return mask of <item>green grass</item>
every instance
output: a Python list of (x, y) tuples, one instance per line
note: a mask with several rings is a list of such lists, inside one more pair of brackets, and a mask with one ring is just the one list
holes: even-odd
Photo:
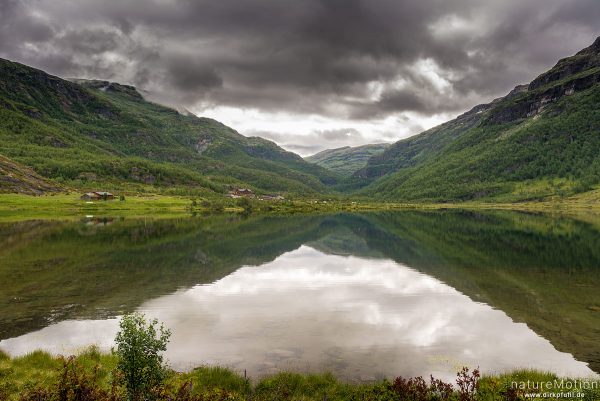
[[(18, 194), (0, 194), (0, 221), (18, 221), (32, 219), (51, 219), (80, 218), (86, 216), (129, 217), (174, 217), (202, 213), (242, 213), (246, 212), (240, 199), (233, 199), (220, 195), (211, 194), (207, 196), (186, 196), (151, 194), (140, 194), (128, 195), (132, 192), (115, 192), (117, 199), (108, 201), (94, 201), (90, 203), (80, 200), (81, 193), (72, 192), (38, 196)], [(525, 198), (529, 201), (515, 202), (513, 195), (507, 195), (494, 202), (471, 201), (467, 202), (443, 203), (419, 202), (378, 202), (367, 198), (327, 197), (289, 199), (282, 201), (263, 201), (256, 199), (250, 201), (251, 214), (319, 214), (346, 211), (350, 212), (416, 209), (499, 209), (555, 212), (565, 214), (596, 213), (600, 211), (600, 189), (571, 196), (548, 196), (541, 200), (539, 194), (548, 194), (551, 188), (568, 188), (573, 183), (563, 180), (540, 181), (530, 186), (521, 183), (517, 189), (519, 198)], [(118, 195), (125, 193), (125, 201), (118, 200)]]
[[(15, 194), (0, 194), (0, 221), (14, 221), (35, 219), (80, 218), (84, 216), (137, 217), (151, 216), (156, 217), (172, 217), (188, 215), (195, 213), (241, 213), (245, 211), (240, 199), (231, 199), (224, 196), (197, 197), (191, 196), (145, 195), (126, 196), (124, 201), (116, 200), (87, 202), (79, 199), (80, 193), (61, 194), (35, 196)], [(275, 214), (318, 213), (346, 210), (388, 209), (391, 205), (378, 204), (367, 202), (358, 203), (350, 200), (330, 199), (318, 199), (306, 200), (266, 201), (254, 200), (250, 202), (254, 214), (268, 213)]]
[(6, 221), (27, 219), (76, 217), (80, 218), (87, 215), (102, 216), (108, 215), (113, 217), (126, 216), (174, 216), (189, 213), (191, 198), (160, 195), (136, 196), (126, 196), (124, 202), (117, 199), (109, 201), (94, 201), (90, 203), (79, 199), (81, 193), (70, 193), (40, 196), (33, 196), (13, 194), (0, 194), (0, 220)]
[(226, 368), (218, 366), (201, 366), (193, 369), (189, 372), (185, 372), (178, 375), (172, 375), (171, 380), (181, 383), (181, 382), (190, 381), (199, 389), (213, 388), (218, 388), (237, 393), (247, 395), (252, 392), (252, 387), (251, 382), (240, 374)]
[[(309, 401), (342, 401), (352, 400), (391, 401), (404, 400), (392, 388), (392, 379), (366, 383), (344, 382), (328, 373), (316, 374), (305, 374), (290, 372), (283, 372), (253, 380), (246, 379), (242, 373), (218, 366), (201, 366), (187, 372), (170, 371), (164, 383), (164, 393), (175, 394), (183, 387), (191, 389), (190, 394), (202, 400), (223, 400), (242, 401), (250, 398), (254, 400)], [(52, 389), (56, 388), (59, 382), (64, 359), (41, 351), (36, 351), (25, 356), (12, 358), (3, 355), (0, 359), (0, 397), (7, 400), (19, 400), (21, 396), (37, 388)], [(498, 401), (506, 399), (502, 396), (516, 382), (551, 382), (562, 379), (552, 373), (527, 370), (519, 370), (500, 374), (484, 375), (479, 382), (479, 389), (473, 401)], [(78, 374), (94, 377), (93, 384), (109, 392), (112, 386), (117, 359), (113, 354), (100, 352), (94, 347), (85, 350), (75, 358), (75, 362), (79, 368)], [(585, 390), (585, 398), (565, 397), (564, 400), (593, 401), (600, 399), (600, 390)], [(460, 400), (456, 392), (450, 400)], [(523, 391), (518, 394), (522, 397)]]

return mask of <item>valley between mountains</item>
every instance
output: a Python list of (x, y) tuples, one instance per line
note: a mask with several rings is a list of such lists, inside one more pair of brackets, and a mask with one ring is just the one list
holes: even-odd
[(528, 84), (517, 86), (505, 96), (475, 107), (454, 119), (432, 129), (392, 144), (378, 144), (328, 150), (304, 159), (263, 138), (244, 136), (217, 121), (188, 114), (148, 101), (134, 87), (101, 80), (66, 80), (9, 60), (0, 60), (0, 192), (35, 195), (104, 190), (127, 195), (162, 195), (193, 197), (201, 199), (221, 199), (237, 189), (246, 188), (254, 195), (299, 200), (339, 200), (383, 203), (442, 204), (468, 202), (513, 204), (527, 202), (570, 201), (594, 207), (599, 197), (600, 166), (600, 37), (591, 46), (561, 61)]

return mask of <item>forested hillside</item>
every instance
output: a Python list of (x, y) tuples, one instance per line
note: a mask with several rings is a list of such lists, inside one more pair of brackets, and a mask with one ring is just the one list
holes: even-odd
[(557, 65), (528, 84), (518, 86), (506, 96), (475, 108), (453, 120), (416, 136), (395, 143), (384, 152), (369, 159), (367, 166), (353, 175), (354, 182), (365, 186), (360, 194), (390, 200), (423, 200), (434, 201), (484, 199), (504, 201), (517, 201), (569, 195), (589, 190), (600, 184), (600, 37), (593, 45), (568, 58), (559, 61)]
[(303, 160), (300, 156), (282, 149), (274, 143), (261, 138), (242, 136), (232, 129), (214, 120), (183, 115), (172, 109), (146, 101), (134, 87), (103, 81), (67, 81), (21, 64), (0, 59), (0, 154), (35, 171), (39, 175), (58, 184), (79, 188), (118, 188), (166, 191), (173, 193), (206, 192), (223, 193), (230, 186), (248, 186), (260, 192), (298, 193), (309, 194), (328, 192), (327, 185), (336, 183), (337, 175)]
[(358, 170), (365, 167), (370, 157), (382, 153), (390, 144), (369, 144), (367, 145), (352, 147), (348, 146), (334, 149), (328, 149), (311, 156), (305, 158), (305, 160), (323, 167), (340, 174), (345, 177), (350, 176)]

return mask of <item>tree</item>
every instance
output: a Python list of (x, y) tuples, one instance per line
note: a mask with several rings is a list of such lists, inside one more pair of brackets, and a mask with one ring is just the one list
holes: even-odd
[(117, 346), (116, 353), (119, 357), (117, 368), (123, 375), (129, 399), (135, 401), (151, 398), (151, 391), (159, 385), (164, 378), (166, 371), (161, 353), (165, 351), (171, 332), (162, 325), (158, 326), (157, 319), (147, 322), (143, 314), (135, 313), (124, 316), (119, 323), (120, 329), (115, 338)]

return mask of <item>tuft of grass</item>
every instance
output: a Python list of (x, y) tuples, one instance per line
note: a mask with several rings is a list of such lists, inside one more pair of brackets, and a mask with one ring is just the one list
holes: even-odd
[(35, 351), (26, 355), (11, 359), (7, 359), (0, 361), (0, 393), (16, 395), (20, 394), (25, 391), (38, 387), (50, 387), (56, 380), (61, 364), (60, 360), (43, 351)]
[(50, 369), (56, 368), (59, 364), (55, 358), (47, 352), (39, 350), (37, 350), (21, 356), (17, 357), (13, 360), (15, 367), (25, 369), (45, 370)]
[(344, 383), (335, 378), (331, 373), (313, 374), (305, 374), (289, 372), (282, 372), (275, 375), (266, 377), (262, 379), (256, 384), (254, 392), (257, 399), (305, 400), (316, 400), (320, 401), (325, 399), (330, 401), (339, 400), (382, 400), (393, 399), (383, 397), (390, 396), (389, 389), (389, 383), (385, 381), (376, 383), (366, 384)]
[(96, 371), (96, 376), (103, 389), (107, 389), (110, 387), (111, 373), (116, 369), (118, 361), (118, 357), (111, 353), (102, 353), (98, 347), (93, 345), (84, 350), (77, 358), (77, 362), (85, 371), (89, 372)]
[(172, 384), (180, 385), (186, 382), (190, 382), (194, 384), (194, 393), (198, 393), (207, 389), (218, 389), (241, 394), (248, 395), (252, 392), (252, 387), (249, 379), (247, 379), (230, 369), (218, 366), (203, 366), (194, 368), (192, 371), (184, 373), (172, 375), (171, 380)]
[[(6, 399), (18, 399), (20, 394), (37, 389), (51, 389), (56, 387), (65, 360), (58, 356), (54, 356), (46, 352), (37, 350), (22, 356), (12, 358), (4, 353), (0, 353), (0, 395), (4, 394)], [(84, 350), (76, 359), (78, 366), (87, 374), (93, 374), (97, 377), (100, 388), (106, 390), (110, 389), (111, 381), (111, 373), (116, 366), (117, 358), (109, 353), (101, 353), (98, 348), (92, 346)]]

